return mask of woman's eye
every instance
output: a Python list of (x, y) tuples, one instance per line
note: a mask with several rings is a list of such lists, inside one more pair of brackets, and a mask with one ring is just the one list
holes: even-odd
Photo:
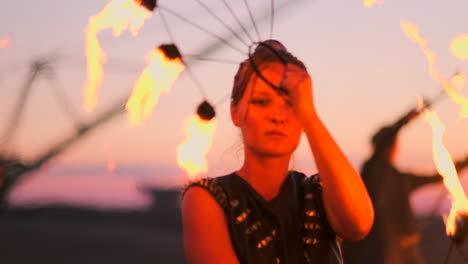
[(266, 106), (270, 101), (269, 99), (253, 99), (250, 101), (251, 103), (252, 104), (263, 106)]

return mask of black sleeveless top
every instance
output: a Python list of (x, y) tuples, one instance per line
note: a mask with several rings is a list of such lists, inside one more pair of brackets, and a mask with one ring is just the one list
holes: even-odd
[(322, 192), (321, 183), (318, 174), (308, 178), (303, 174), (292, 170), (283, 183), (277, 196), (272, 201), (267, 201), (251, 187), (249, 183), (235, 173), (220, 177), (198, 179), (188, 184), (184, 189), (183, 193), (192, 186), (198, 186), (207, 190), (214, 198), (224, 211), (233, 247), (241, 264), (283, 263), (294, 264), (330, 264), (343, 263), (341, 253), (340, 245), (334, 232), (328, 223), (322, 202)]

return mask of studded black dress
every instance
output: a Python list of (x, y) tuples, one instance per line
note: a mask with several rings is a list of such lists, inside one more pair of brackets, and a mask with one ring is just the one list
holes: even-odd
[(321, 197), (322, 190), (319, 175), (307, 177), (303, 174), (295, 171), (291, 171), (281, 187), (278, 195), (272, 201), (267, 201), (259, 194), (242, 178), (235, 173), (220, 177), (199, 179), (188, 184), (184, 191), (193, 186), (199, 186), (204, 188), (214, 197), (225, 213), (233, 247), (241, 264), (249, 263), (260, 264), (264, 263), (311, 264), (328, 264), (343, 263), (341, 253), (340, 245), (334, 232), (329, 225), (324, 210)]

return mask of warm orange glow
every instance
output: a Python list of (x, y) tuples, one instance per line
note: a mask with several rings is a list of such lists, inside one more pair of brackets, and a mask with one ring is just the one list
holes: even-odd
[(153, 14), (134, 0), (112, 0), (106, 5), (102, 11), (95, 15), (90, 17), (85, 32), (85, 51), (87, 59), (87, 79), (83, 87), (84, 99), (84, 109), (89, 112), (92, 111), (97, 103), (98, 91), (103, 81), (103, 65), (106, 61), (106, 56), (100, 45), (97, 35), (103, 29), (112, 28), (114, 36), (120, 36), (123, 31), (128, 28), (133, 35), (136, 35), (139, 29), (144, 23), (144, 21)]
[[(427, 46), (427, 42), (419, 35), (419, 31), (417, 25), (409, 23), (410, 22), (400, 21), (400, 24), (403, 31), (408, 37), (411, 40), (419, 44), (422, 51), (425, 55), (429, 65), (429, 72), (431, 77), (443, 87), (445, 91), (449, 96), (456, 104), (460, 105), (461, 109), (458, 119), (459, 120), (468, 118), (468, 100), (459, 89), (454, 89), (453, 80), (449, 80), (439, 73), (436, 66), (436, 57), (435, 53), (430, 50)], [(455, 81), (458, 82), (458, 80)]]
[(8, 36), (1, 38), (0, 41), (0, 50), (1, 48), (5, 48), (7, 47), (11, 44), (12, 40), (12, 38)]
[(188, 120), (187, 120), (184, 127), (186, 138), (177, 148), (179, 166), (186, 171), (190, 179), (194, 179), (198, 174), (207, 172), (208, 168), (207, 162), (205, 157), (212, 143), (212, 138), (214, 134), (216, 126), (216, 119), (214, 118), (208, 121), (202, 119), (197, 115), (195, 115)]
[(378, 3), (381, 4), (385, 1), (383, 0), (364, 0), (364, 3), (363, 3), (366, 8), (369, 8), (374, 7), (372, 6)]
[(465, 215), (468, 214), (468, 200), (465, 194), (462, 186), (459, 180), (458, 175), (451, 157), (448, 151), (444, 146), (442, 141), (445, 127), (438, 117), (436, 113), (431, 111), (426, 111), (423, 118), (430, 123), (433, 133), (433, 158), (437, 168), (437, 170), (443, 177), (444, 184), (449, 192), (452, 199), (452, 206), (449, 214), (445, 221), (446, 223), (446, 233), (449, 235), (454, 235), (456, 230), (456, 216), (461, 214)]
[(113, 173), (115, 171), (116, 165), (115, 161), (111, 159), (107, 161), (107, 169), (109, 173)]
[(467, 60), (468, 58), (468, 34), (462, 34), (458, 36), (451, 42), (451, 43), (450, 47), (452, 52), (458, 59), (463, 60)]
[(128, 113), (127, 124), (132, 127), (142, 124), (151, 115), (152, 111), (156, 105), (162, 92), (169, 92), (173, 84), (179, 75), (184, 70), (184, 66), (180, 58), (171, 59), (166, 56), (162, 50), (158, 48), (150, 52), (147, 56), (149, 63), (145, 68), (136, 83), (132, 93), (126, 105), (126, 108)]

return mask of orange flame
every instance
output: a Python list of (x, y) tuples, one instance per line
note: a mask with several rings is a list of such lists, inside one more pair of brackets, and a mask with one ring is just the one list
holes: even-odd
[(207, 172), (208, 168), (205, 156), (211, 147), (212, 141), (216, 126), (216, 119), (214, 118), (209, 121), (201, 119), (198, 115), (194, 115), (193, 117), (187, 120), (184, 127), (186, 138), (177, 148), (179, 166), (185, 170), (190, 178), (194, 179), (198, 174)]
[(128, 114), (127, 122), (129, 126), (136, 126), (141, 124), (150, 116), (152, 111), (158, 102), (160, 94), (163, 92), (168, 92), (180, 73), (184, 70), (184, 66), (180, 58), (171, 59), (166, 56), (162, 50), (159, 48), (151, 51), (147, 56), (149, 63), (145, 68), (136, 83), (133, 91), (126, 105), (126, 107)]
[(468, 118), (468, 100), (463, 94), (460, 90), (455, 90), (452, 80), (449, 80), (439, 73), (435, 64), (436, 59), (436, 55), (427, 46), (427, 42), (419, 34), (418, 26), (404, 21), (400, 21), (400, 24), (403, 31), (408, 37), (411, 40), (419, 44), (421, 49), (426, 57), (429, 64), (429, 68), (430, 76), (443, 87), (445, 91), (449, 96), (456, 104), (460, 105), (461, 109), (458, 119), (460, 120), (463, 119)]
[(363, 3), (366, 8), (370, 8), (377, 3), (381, 4), (385, 1), (383, 0), (364, 0), (364, 2)]
[(435, 112), (429, 111), (427, 110), (423, 116), (424, 119), (430, 123), (433, 133), (433, 157), (437, 170), (443, 177), (443, 181), (452, 198), (452, 206), (449, 215), (445, 220), (446, 224), (446, 234), (454, 236), (456, 229), (456, 216), (461, 214), (468, 215), (468, 200), (461, 184), (459, 180), (457, 172), (452, 159), (449, 153), (443, 144), (442, 139), (444, 132), (444, 126)]
[[(449, 215), (446, 219), (446, 231), (448, 235), (454, 235), (456, 230), (456, 217), (461, 214), (468, 215), (468, 201), (458, 177), (456, 169), (452, 159), (449, 153), (443, 144), (442, 139), (444, 132), (444, 126), (435, 112), (426, 110), (423, 116), (424, 119), (429, 122), (433, 131), (433, 158), (438, 172), (442, 175), (444, 184), (448, 190), (453, 201)], [(418, 26), (404, 21), (400, 21), (401, 28), (408, 37), (413, 41), (419, 44), (421, 49), (425, 55), (429, 64), (430, 72), (430, 76), (436, 81), (443, 86), (445, 92), (450, 96), (453, 101), (461, 106), (461, 110), (459, 119), (468, 117), (468, 101), (463, 95), (460, 90), (464, 85), (466, 81), (466, 76), (462, 73), (457, 73), (450, 81), (442, 76), (438, 71), (435, 64), (436, 56), (427, 46), (426, 42), (419, 34)]]
[(5, 48), (7, 47), (11, 44), (12, 40), (12, 38), (8, 36), (1, 38), (0, 41), (0, 50), (1, 48)]
[(100, 45), (97, 34), (104, 29), (111, 28), (115, 37), (120, 36), (123, 31), (128, 28), (132, 35), (136, 35), (139, 29), (152, 14), (149, 10), (143, 7), (137, 2), (133, 0), (111, 0), (100, 13), (90, 17), (85, 33), (86, 44), (85, 49), (87, 60), (87, 79), (83, 87), (84, 99), (84, 109), (89, 112), (93, 110), (97, 102), (98, 94), (98, 90), (102, 83), (103, 79), (103, 65), (106, 61), (106, 56)]
[(467, 60), (468, 58), (468, 34), (462, 34), (458, 36), (457, 36), (451, 43), (450, 47), (452, 52), (458, 59), (463, 60)]

